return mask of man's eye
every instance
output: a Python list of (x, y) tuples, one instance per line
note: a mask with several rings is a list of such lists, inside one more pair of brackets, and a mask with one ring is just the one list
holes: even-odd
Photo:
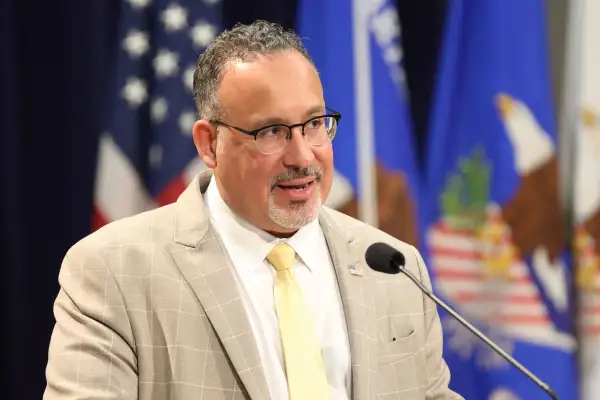
[(320, 119), (317, 119), (310, 121), (308, 125), (310, 129), (311, 127), (312, 129), (321, 127), (323, 124), (324, 123), (322, 118), (318, 118)]
[(273, 126), (275, 127), (270, 127), (263, 130), (260, 133), (262, 136), (267, 137), (279, 136), (283, 134), (283, 132), (284, 128), (280, 126)]

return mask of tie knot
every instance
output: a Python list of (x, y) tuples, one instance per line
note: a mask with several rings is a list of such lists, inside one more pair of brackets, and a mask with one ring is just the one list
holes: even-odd
[(279, 271), (288, 269), (292, 268), (296, 252), (293, 248), (286, 243), (280, 242), (275, 246), (267, 256), (267, 260)]

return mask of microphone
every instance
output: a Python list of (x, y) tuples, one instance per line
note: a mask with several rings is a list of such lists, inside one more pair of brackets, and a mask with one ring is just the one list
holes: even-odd
[(388, 274), (395, 274), (402, 272), (418, 286), (420, 290), (470, 331), (530, 379), (553, 399), (558, 400), (557, 396), (548, 385), (540, 379), (507, 353), (480, 331), (429, 290), (426, 286), (409, 271), (405, 267), (405, 256), (399, 251), (387, 244), (379, 242), (370, 245), (365, 254), (366, 261), (370, 268), (376, 271)]

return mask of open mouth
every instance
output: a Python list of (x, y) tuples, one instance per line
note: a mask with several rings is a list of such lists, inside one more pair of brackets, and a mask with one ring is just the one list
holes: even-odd
[(312, 185), (314, 181), (301, 185), (277, 185), (279, 188), (287, 190), (294, 190), (298, 191), (303, 190), (307, 188)]
[(308, 200), (312, 196), (317, 180), (315, 177), (308, 177), (310, 178), (296, 179), (290, 181), (282, 182), (274, 186), (274, 189), (280, 193), (281, 193), (290, 200), (295, 201), (299, 201)]
[(279, 188), (286, 190), (291, 190), (300, 191), (306, 189), (311, 186), (315, 183), (316, 179), (311, 177), (311, 178), (298, 179), (290, 181), (279, 183), (281, 184), (275, 185)]

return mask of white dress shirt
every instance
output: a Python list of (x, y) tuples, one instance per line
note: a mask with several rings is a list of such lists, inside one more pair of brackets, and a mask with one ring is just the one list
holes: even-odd
[(349, 343), (343, 310), (331, 259), (324, 235), (317, 220), (302, 228), (288, 239), (279, 239), (263, 231), (252, 226), (234, 214), (221, 197), (213, 177), (204, 196), (211, 222), (222, 246), (230, 257), (236, 273), (243, 300), (257, 344), (260, 357), (264, 367), (271, 398), (275, 400), (289, 399), (289, 396), (283, 361), (280, 335), (274, 301), (274, 283), (275, 269), (264, 259), (279, 240), (284, 240), (295, 249), (297, 255), (293, 270), (314, 319), (318, 338), (321, 348), (332, 400), (345, 400), (350, 398), (351, 369)]

